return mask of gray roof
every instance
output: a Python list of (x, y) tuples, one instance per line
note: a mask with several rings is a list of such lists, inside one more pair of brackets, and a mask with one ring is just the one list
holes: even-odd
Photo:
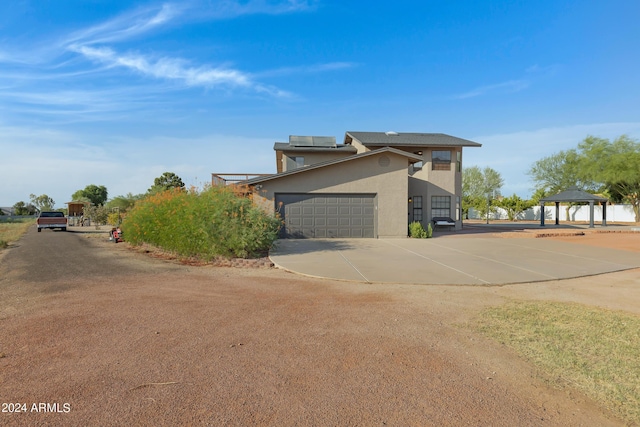
[(333, 152), (337, 151), (344, 152), (356, 153), (357, 149), (350, 145), (339, 144), (334, 147), (322, 146), (292, 146), (288, 143), (276, 142), (274, 145), (274, 150), (280, 151), (297, 152)]
[(606, 198), (594, 195), (581, 190), (577, 187), (573, 186), (566, 190), (559, 193), (558, 194), (540, 199), (541, 202), (592, 202), (590, 201), (599, 202), (604, 202), (609, 200)]
[(408, 133), (386, 132), (366, 132), (348, 131), (345, 135), (345, 143), (350, 143), (350, 138), (356, 139), (366, 146), (405, 146), (428, 147), (453, 147), (457, 146), (472, 147), (481, 147), (481, 144), (468, 140), (440, 133)]
[(384, 152), (391, 152), (406, 157), (413, 163), (415, 163), (423, 160), (424, 159), (420, 156), (390, 147), (383, 148), (349, 156), (317, 163), (277, 174), (257, 177), (241, 182), (243, 184), (252, 185), (271, 180), (324, 167), (374, 155)]

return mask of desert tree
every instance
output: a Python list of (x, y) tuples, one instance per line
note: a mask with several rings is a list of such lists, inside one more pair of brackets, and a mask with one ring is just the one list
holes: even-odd
[(623, 135), (612, 141), (604, 138), (588, 136), (574, 149), (563, 151), (541, 159), (534, 163), (529, 172), (537, 190), (543, 190), (549, 194), (553, 194), (573, 186), (594, 193), (604, 194), (615, 202), (622, 202), (631, 204), (633, 208), (636, 222), (640, 222), (640, 142)]
[(185, 185), (181, 178), (173, 172), (165, 172), (159, 177), (155, 178), (153, 186), (149, 188), (148, 193), (155, 193), (168, 190), (174, 188), (180, 188), (184, 189)]
[(30, 203), (39, 211), (49, 211), (54, 209), (55, 202), (52, 198), (45, 194), (38, 196), (34, 194), (30, 194)]
[(488, 215), (491, 210), (491, 200), (500, 196), (500, 191), (505, 182), (499, 172), (489, 167), (481, 168), (477, 166), (472, 166), (467, 168), (463, 169), (462, 178), (462, 192), (463, 196), (462, 201), (463, 214), (467, 216), (469, 208), (476, 208), (482, 216)]
[(508, 219), (512, 221), (516, 221), (521, 214), (528, 209), (534, 205), (530, 200), (525, 200), (514, 194), (509, 197), (504, 197), (496, 201), (496, 205), (506, 211)]
[(578, 147), (581, 157), (581, 167), (580, 172), (584, 178), (593, 181), (601, 187), (595, 189), (607, 194), (612, 201), (619, 203), (629, 203), (633, 208), (636, 222), (640, 222), (640, 141), (632, 139), (624, 134), (612, 141), (603, 138), (587, 137)]
[(106, 203), (108, 196), (108, 189), (103, 185), (100, 186), (93, 184), (86, 186), (83, 190), (79, 190), (72, 194), (72, 201), (86, 201), (91, 203), (97, 206), (103, 205)]

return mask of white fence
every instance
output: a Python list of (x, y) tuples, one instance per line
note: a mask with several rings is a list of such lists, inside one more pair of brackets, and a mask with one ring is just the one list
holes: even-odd
[[(618, 205), (608, 205), (606, 208), (606, 218), (607, 222), (635, 222), (635, 216), (632, 205), (622, 204)], [(565, 206), (560, 205), (560, 221), (584, 221), (588, 222), (590, 219), (590, 209), (589, 205)], [(540, 221), (540, 215), (541, 211), (540, 206), (535, 206), (518, 215), (517, 220), (524, 221)], [(545, 205), (545, 221), (555, 221), (556, 213), (555, 203), (550, 205)], [(489, 218), (495, 220), (508, 219), (506, 211), (501, 208), (494, 208), (497, 210), (491, 213)], [(594, 222), (602, 222), (602, 206), (594, 205)], [(475, 209), (469, 208), (469, 219), (485, 219), (485, 217), (481, 217)]]

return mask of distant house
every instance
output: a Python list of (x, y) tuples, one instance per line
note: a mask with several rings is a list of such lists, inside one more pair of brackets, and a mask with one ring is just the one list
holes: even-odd
[(481, 147), (479, 143), (443, 134), (429, 133), (357, 132), (345, 132), (343, 143), (337, 145), (335, 137), (289, 136), (289, 143), (275, 142), (277, 174), (259, 176), (241, 181), (252, 189), (255, 201), (269, 210), (277, 210), (284, 219), (283, 237), (325, 238), (334, 237), (351, 238), (406, 237), (408, 222), (419, 221), (425, 226), (435, 218), (448, 218), (456, 229), (461, 228), (462, 165), (463, 147)]
[(0, 215), (12, 215), (13, 213), (13, 208), (11, 207), (0, 207)]

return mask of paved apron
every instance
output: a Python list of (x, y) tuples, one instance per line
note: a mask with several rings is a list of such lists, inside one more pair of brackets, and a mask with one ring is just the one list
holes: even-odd
[(548, 239), (523, 238), (519, 239), (457, 237), (453, 238), (413, 239), (300, 239), (279, 240), (270, 255), (272, 261), (280, 268), (305, 275), (352, 281), (398, 283), (488, 285), (543, 281), (592, 275), (640, 267), (640, 253), (600, 248)]

